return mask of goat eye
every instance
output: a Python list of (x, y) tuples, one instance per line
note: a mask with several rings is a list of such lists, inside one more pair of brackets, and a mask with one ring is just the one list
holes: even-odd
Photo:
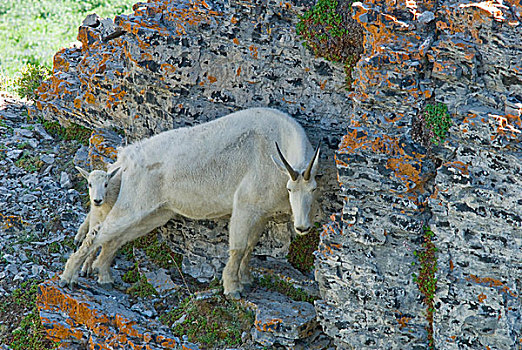
[(312, 189), (312, 192), (317, 192), (315, 191), (319, 188), (316, 188)]
[(287, 188), (287, 191), (290, 192), (291, 192), (291, 189)]
[(89, 183), (88, 186), (90, 188), (93, 186)]
[(104, 184), (105, 189), (108, 185), (106, 184)]

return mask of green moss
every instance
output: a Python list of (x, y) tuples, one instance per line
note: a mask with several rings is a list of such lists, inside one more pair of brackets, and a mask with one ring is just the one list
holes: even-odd
[(158, 295), (159, 294), (152, 285), (148, 282), (146, 277), (139, 272), (138, 264), (135, 263), (134, 267), (126, 272), (122, 277), (122, 280), (127, 283), (131, 283), (133, 285), (127, 289), (126, 293), (130, 295), (135, 297), (146, 298)]
[(29, 150), (25, 150), (22, 154), (22, 155), (15, 163), (16, 166), (24, 169), (29, 172), (34, 172), (38, 171), (43, 167), (44, 163), (45, 162), (41, 161), (38, 155), (31, 155), (31, 153)]
[(305, 291), (303, 289), (294, 287), (292, 283), (285, 281), (276, 276), (264, 275), (258, 279), (257, 284), (260, 286), (270, 290), (276, 291), (287, 296), (291, 299), (297, 301), (302, 301), (312, 303), (319, 298), (310, 295)]
[(346, 87), (351, 90), (352, 78), (352, 71), (362, 52), (363, 38), (362, 26), (351, 18), (351, 4), (355, 1), (347, 0), (338, 2), (337, 0), (318, 0), (315, 6), (306, 12), (299, 20), (296, 26), (296, 31), (305, 41), (305, 46), (307, 46), (313, 51), (316, 56), (323, 57), (330, 61), (343, 63), (346, 76)]
[[(434, 350), (433, 327), (433, 316), (435, 311), (434, 304), (434, 300), (437, 284), (437, 279), (435, 275), (437, 271), (437, 256), (436, 258), (437, 249), (432, 241), (434, 234), (432, 230), (428, 227), (424, 227), (423, 243), (422, 244), (423, 249), (414, 252), (420, 266), (418, 274), (413, 273), (413, 279), (423, 296), (423, 301), (426, 306), (426, 318), (428, 322), (428, 327), (427, 325), (429, 348)], [(415, 261), (411, 264), (415, 265)]]
[(39, 121), (49, 134), (62, 140), (67, 141), (75, 140), (84, 145), (89, 145), (89, 141), (92, 131), (85, 127), (74, 123), (70, 123), (68, 127), (61, 126), (58, 122), (41, 119)]
[(298, 236), (291, 242), (288, 253), (287, 258), (290, 264), (297, 269), (304, 273), (307, 273), (313, 270), (314, 266), (314, 252), (317, 248), (320, 240), (318, 231), (314, 229), (314, 231), (306, 235)]
[(38, 290), (38, 281), (30, 280), (22, 283), (19, 289), (14, 290), (6, 302), (2, 303), (3, 306), (8, 306), (4, 309), (6, 315), (8, 311), (15, 314), (20, 314), (16, 320), (10, 319), (8, 321), (15, 324), (9, 324), (13, 329), (7, 339), (0, 339), (0, 342), (8, 345), (12, 350), (35, 350), (52, 349), (56, 348), (59, 344), (52, 343), (45, 338), (46, 333), (41, 323), (38, 310), (36, 306), (36, 297)]
[(160, 321), (171, 328), (174, 334), (180, 336), (188, 336), (189, 341), (200, 344), (205, 348), (221, 348), (240, 345), (242, 343), (241, 338), (242, 333), (251, 329), (254, 321), (254, 313), (245, 309), (238, 303), (234, 301), (226, 299), (220, 294), (206, 299), (199, 300), (189, 297), (183, 300), (178, 307), (171, 311), (160, 316)]

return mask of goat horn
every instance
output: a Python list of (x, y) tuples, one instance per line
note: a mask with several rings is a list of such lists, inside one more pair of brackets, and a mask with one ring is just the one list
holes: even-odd
[(307, 168), (303, 174), (303, 177), (305, 181), (309, 181), (310, 180), (311, 172), (313, 165), (317, 157), (319, 150), (319, 144), (318, 144), (315, 151), (314, 155), (311, 160)]
[(296, 181), (299, 175), (286, 160), (282, 154), (277, 142), (275, 143), (276, 145), (277, 151), (281, 161), (282, 161), (288, 172), (292, 180), (292, 181)]

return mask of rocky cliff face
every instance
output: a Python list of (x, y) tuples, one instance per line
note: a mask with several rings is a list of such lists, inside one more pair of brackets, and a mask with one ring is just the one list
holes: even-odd
[[(323, 231), (316, 274), (325, 300), (316, 305), (323, 325), (340, 348), (393, 349), (429, 348), (448, 349), (518, 349), (522, 347), (520, 290), (522, 231), (521, 173), (522, 159), (521, 147), (522, 79), (520, 65), (522, 54), (520, 39), (522, 28), (520, 3), (437, 1), (385, 3), (367, 1), (354, 5), (355, 16), (365, 28), (365, 54), (356, 67), (355, 104), (347, 134), (342, 139), (337, 155), (340, 181), (345, 202), (342, 214)], [(447, 107), (453, 123), (444, 142), (439, 142), (426, 122), (425, 111), (434, 106)]]
[[(290, 113), (305, 127), (313, 143), (321, 140), (326, 156), (323, 160), (323, 213), (337, 213), (325, 227), (317, 253), (316, 274), (323, 300), (315, 303), (319, 321), (340, 349), (522, 349), (521, 313), (522, 239), (522, 152), (520, 147), (522, 102), (522, 4), (516, 0), (504, 2), (418, 1), (383, 2), (371, 0), (353, 5), (354, 15), (364, 28), (365, 50), (355, 70), (354, 93), (348, 94), (345, 89), (342, 67), (314, 57), (301, 46), (293, 28), (302, 9), (299, 4), (263, 1), (222, 2), (151, 0), (146, 4), (137, 4), (133, 15), (116, 17), (115, 21), (89, 17), (80, 28), (81, 49), (64, 49), (55, 56), (53, 77), (41, 88), (37, 107), (49, 117), (91, 126), (114, 126), (124, 130), (129, 139), (138, 139), (170, 128), (200, 123), (244, 107), (271, 106)], [(226, 222), (179, 222), (171, 222), (164, 230), (174, 247), (188, 246), (184, 269), (198, 278), (209, 279), (219, 271), (226, 256)], [(269, 224), (270, 237), (257, 251), (283, 257), (289, 240), (285, 219)], [(342, 211), (337, 204), (337, 179), (341, 187)]]
[[(340, 209), (333, 154), (346, 123), (345, 113), (352, 105), (347, 96), (342, 67), (315, 57), (304, 48), (295, 32), (295, 25), (303, 9), (302, 5), (274, 2), (221, 2), (156, 0), (134, 5), (135, 14), (117, 16), (114, 21), (90, 15), (79, 29), (78, 39), (82, 42), (81, 48), (64, 49), (54, 56), (54, 76), (40, 88), (37, 106), (46, 116), (91, 127), (115, 127), (124, 131), (130, 140), (140, 139), (168, 129), (202, 123), (243, 108), (265, 106), (277, 108), (294, 116), (305, 128), (313, 144), (322, 143), (322, 186), (325, 190), (320, 216)], [(200, 280), (209, 280), (220, 274), (227, 257), (227, 220), (206, 223), (179, 219), (170, 223), (164, 232), (174, 247), (181, 247), (186, 254), (184, 270)], [(293, 231), (286, 216), (269, 223), (262, 245), (257, 249), (258, 253), (285, 258)]]

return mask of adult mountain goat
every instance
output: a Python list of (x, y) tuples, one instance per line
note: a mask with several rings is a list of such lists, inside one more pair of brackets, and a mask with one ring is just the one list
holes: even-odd
[(98, 269), (98, 282), (104, 284), (114, 282), (110, 273), (110, 265), (118, 249), (124, 244), (148, 233), (177, 215), (195, 219), (211, 219), (230, 215), (229, 234), (229, 258), (222, 276), (225, 294), (237, 298), (244, 287), (252, 282), (249, 266), (251, 254), (269, 217), (285, 212), (293, 214), (294, 227), (298, 234), (305, 234), (311, 229), (311, 210), (317, 186), (315, 179), (318, 165), (319, 147), (314, 151), (302, 127), (289, 116), (276, 110), (264, 108), (255, 108), (237, 112), (198, 126), (167, 131), (121, 149), (116, 162), (108, 171), (120, 167), (121, 185), (118, 199), (100, 227), (89, 232), (78, 250), (71, 255), (61, 276), (60, 285), (72, 285), (77, 281), (78, 271), (87, 257), (102, 245), (102, 249), (95, 263)]

